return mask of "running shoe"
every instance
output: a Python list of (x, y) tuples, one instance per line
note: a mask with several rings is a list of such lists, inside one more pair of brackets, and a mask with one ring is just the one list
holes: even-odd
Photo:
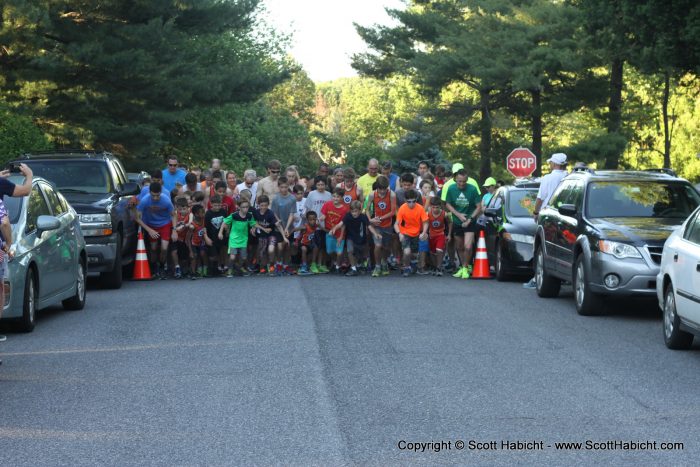
[(461, 277), (463, 279), (469, 279), (470, 277), (470, 272), (468, 268), (464, 268), (464, 271)]
[(174, 275), (175, 279), (180, 279), (182, 278), (182, 274), (180, 266), (176, 266)]
[(442, 277), (443, 273), (443, 272), (442, 268), (438, 268), (434, 273), (436, 277)]
[(431, 274), (430, 271), (429, 271), (424, 268), (418, 268), (416, 272), (416, 274), (421, 275), (429, 275)]
[(258, 273), (261, 274), (266, 274), (267, 272), (267, 268), (264, 266), (260, 266)]
[(411, 268), (409, 267), (407, 267), (402, 269), (402, 277), (409, 277), (411, 274)]
[(312, 273), (307, 265), (302, 265), (298, 271), (298, 275), (307, 275), (312, 274)]
[(315, 274), (319, 274), (320, 272), (316, 264), (317, 263), (312, 263), (309, 269), (310, 273)]
[(382, 267), (381, 272), (383, 276), (389, 276), (390, 274), (390, 266), (385, 264), (386, 265), (382, 265)]
[(525, 283), (521, 286), (526, 289), (536, 289), (536, 287), (537, 287), (535, 278), (533, 277), (531, 280), (526, 283)]
[(468, 271), (463, 267), (462, 267), (458, 269), (456, 273), (453, 274), (453, 277), (458, 278), (463, 278), (464, 273), (467, 273), (468, 275)]
[(371, 277), (378, 277), (382, 274), (382, 270), (380, 266), (381, 265), (376, 265), (371, 275)]
[(276, 270), (274, 265), (269, 265), (268, 267), (268, 271), (267, 271), (269, 276), (275, 276), (276, 274)]
[(357, 276), (358, 274), (358, 273), (357, 269), (350, 268), (345, 274), (345, 276), (349, 276), (347, 277), (353, 276)]
[(324, 265), (321, 264), (317, 266), (320, 274), (325, 274), (329, 273), (329, 269)]
[(291, 276), (296, 274), (296, 271), (291, 266), (287, 265), (288, 266), (284, 266), (284, 273), (287, 275)]

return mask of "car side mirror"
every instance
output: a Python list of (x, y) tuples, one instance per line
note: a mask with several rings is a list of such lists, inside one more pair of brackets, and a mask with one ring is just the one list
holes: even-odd
[(37, 220), (37, 236), (40, 237), (43, 232), (60, 229), (59, 228), (61, 225), (60, 221), (56, 217), (47, 215), (40, 215)]
[(138, 195), (141, 191), (138, 184), (133, 182), (129, 182), (124, 184), (122, 189), (119, 193), (120, 196), (125, 196)]
[(488, 208), (484, 210), (484, 215), (490, 218), (494, 218), (499, 217), (501, 213), (501, 209), (499, 208)]
[(574, 204), (564, 204), (560, 206), (559, 206), (558, 210), (560, 214), (561, 214), (568, 217), (575, 217), (577, 214), (577, 210)]

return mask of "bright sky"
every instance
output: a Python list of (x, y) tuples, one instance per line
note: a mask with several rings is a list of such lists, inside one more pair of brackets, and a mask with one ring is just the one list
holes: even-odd
[(384, 7), (403, 8), (402, 0), (263, 0), (270, 15), (270, 22), (278, 31), (293, 33), (291, 54), (304, 68), (313, 81), (319, 82), (357, 75), (351, 66), (351, 55), (366, 50), (365, 44), (354, 29), (353, 22), (366, 26), (377, 24), (390, 24), (391, 19), (386, 13)]

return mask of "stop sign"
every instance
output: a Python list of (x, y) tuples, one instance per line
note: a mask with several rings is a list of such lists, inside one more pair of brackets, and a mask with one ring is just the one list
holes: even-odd
[(536, 156), (527, 148), (520, 147), (513, 150), (507, 157), (506, 161), (507, 165), (507, 169), (511, 174), (517, 178), (521, 178), (530, 176), (535, 171), (537, 162)]

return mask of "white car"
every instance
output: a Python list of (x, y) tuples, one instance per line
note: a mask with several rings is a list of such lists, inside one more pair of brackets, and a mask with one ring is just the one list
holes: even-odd
[(680, 227), (669, 236), (664, 245), (660, 269), (656, 284), (657, 296), (660, 306), (663, 311), (663, 327), (665, 344), (670, 349), (687, 349), (691, 346), (694, 336), (700, 336), (700, 209), (698, 207)]

